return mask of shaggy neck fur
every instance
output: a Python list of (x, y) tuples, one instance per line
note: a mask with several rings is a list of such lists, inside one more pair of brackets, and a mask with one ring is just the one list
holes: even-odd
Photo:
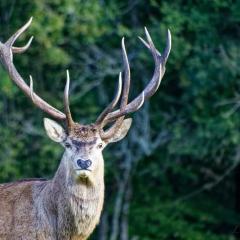
[[(36, 199), (37, 212), (39, 212), (40, 223), (39, 228), (40, 232), (45, 231), (42, 235), (44, 235), (45, 239), (53, 239), (70, 240), (68, 239), (77, 240), (85, 240), (92, 232), (99, 221), (101, 212), (103, 206), (104, 192), (104, 181), (103, 177), (104, 175), (103, 168), (98, 170), (93, 182), (90, 183), (88, 179), (83, 179), (76, 182), (73, 174), (69, 168), (67, 162), (69, 160), (64, 154), (60, 165), (52, 181), (51, 181), (44, 186), (39, 185), (37, 191), (40, 187), (40, 194)], [(49, 226), (55, 226), (54, 229), (49, 229)]]

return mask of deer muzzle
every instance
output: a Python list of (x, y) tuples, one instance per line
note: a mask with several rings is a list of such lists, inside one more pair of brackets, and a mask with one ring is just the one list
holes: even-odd
[(92, 164), (92, 161), (88, 159), (87, 160), (79, 159), (77, 161), (77, 165), (80, 169), (81, 170), (89, 170), (89, 168)]

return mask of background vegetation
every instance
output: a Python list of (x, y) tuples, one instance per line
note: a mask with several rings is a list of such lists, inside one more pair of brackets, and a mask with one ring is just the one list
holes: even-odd
[[(240, 218), (240, 123), (239, 119), (240, 93), (240, 2), (228, 0), (176, 1), (145, 0), (121, 1), (99, 0), (20, 0), (0, 0), (0, 41), (4, 41), (33, 15), (34, 21), (26, 36), (18, 44), (25, 43), (29, 35), (34, 35), (34, 42), (27, 53), (15, 57), (15, 64), (27, 81), (30, 73), (33, 77), (36, 91), (45, 99), (62, 110), (62, 98), (65, 81), (65, 70), (69, 67), (71, 75), (71, 105), (75, 118), (84, 122), (93, 121), (112, 96), (118, 73), (122, 68), (120, 43), (122, 35), (126, 37), (126, 43), (132, 70), (132, 80), (131, 97), (136, 96), (151, 77), (153, 70), (152, 57), (136, 37), (144, 34), (143, 26), (147, 26), (157, 47), (161, 50), (165, 47), (166, 28), (170, 28), (172, 35), (172, 49), (167, 66), (167, 70), (159, 91), (134, 117), (134, 124), (127, 138), (122, 142), (110, 147), (105, 151), (106, 171), (106, 196), (105, 207), (101, 223), (91, 239), (106, 240), (223, 240), (238, 239), (240, 232), (238, 226)], [(0, 182), (6, 182), (28, 177), (52, 177), (61, 157), (62, 151), (61, 147), (50, 141), (44, 133), (42, 120), (45, 115), (33, 106), (17, 87), (12, 84), (4, 70), (0, 68)]]

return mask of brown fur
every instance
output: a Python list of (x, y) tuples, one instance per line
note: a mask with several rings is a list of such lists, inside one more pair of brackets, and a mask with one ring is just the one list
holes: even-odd
[[(131, 125), (131, 120), (126, 119), (115, 136), (105, 142), (101, 138), (98, 130), (95, 125), (85, 125), (75, 124), (67, 135), (64, 130), (59, 124), (49, 119), (45, 119), (44, 124), (47, 134), (52, 140), (61, 144), (65, 149), (61, 162), (52, 180), (46, 181), (40, 179), (28, 180), (5, 184), (0, 184), (0, 240), (86, 240), (94, 230), (99, 221), (103, 205), (104, 195), (104, 162), (102, 154), (103, 148), (110, 142), (115, 142), (121, 140), (126, 134)], [(77, 164), (80, 161), (90, 161), (91, 165), (86, 169)]]
[[(69, 165), (71, 163), (69, 155), (65, 152), (59, 167), (53, 179), (48, 181), (38, 180), (26, 180), (13, 183), (1, 184), (0, 189), (0, 240), (21, 240), (19, 239), (29, 240), (37, 239), (42, 240), (85, 240), (91, 234), (99, 220), (103, 204), (104, 194), (104, 188), (103, 171), (104, 167), (100, 160), (95, 160), (100, 162), (93, 174), (94, 181), (90, 181), (88, 178), (78, 179), (74, 177)], [(92, 127), (82, 129), (74, 129), (74, 139), (76, 139), (87, 142), (96, 137), (96, 131), (93, 135)], [(86, 152), (90, 151), (87, 144), (82, 147), (81, 152)], [(71, 134), (70, 141), (73, 137), (73, 131)]]
[[(103, 203), (103, 190), (104, 192), (103, 180), (100, 180), (98, 186), (90, 187), (81, 182), (78, 186), (67, 186), (63, 181), (64, 177), (64, 169), (60, 168), (52, 181), (22, 181), (14, 183), (0, 185), (0, 207), (1, 211), (0, 218), (0, 240), (16, 240), (21, 239), (28, 240), (39, 239), (43, 240), (66, 239), (83, 240), (87, 238), (93, 230), (98, 222)], [(86, 191), (86, 195), (82, 194)]]
[(98, 127), (93, 124), (87, 125), (82, 125), (77, 123), (73, 123), (75, 124), (71, 127), (69, 134), (70, 137), (73, 138), (79, 139), (83, 139), (87, 141), (89, 141), (96, 136), (96, 133), (100, 131), (99, 130)]
[[(118, 91), (112, 102), (103, 112), (96, 121), (97, 125), (88, 125), (84, 126), (73, 122), (70, 111), (68, 98), (69, 88), (69, 75), (67, 70), (67, 80), (64, 95), (64, 100), (65, 114), (52, 107), (35, 94), (33, 94), (31, 87), (26, 87), (24, 81), (19, 74), (13, 63), (13, 53), (23, 53), (31, 45), (32, 37), (26, 46), (18, 48), (13, 48), (14, 43), (19, 36), (31, 25), (32, 17), (23, 27), (4, 44), (0, 42), (0, 55), (1, 61), (12, 79), (33, 101), (33, 103), (46, 112), (54, 117), (61, 120), (65, 119), (68, 127), (68, 132), (66, 133), (61, 126), (49, 119), (45, 119), (44, 123), (48, 136), (53, 140), (61, 144), (66, 149), (58, 170), (51, 181), (24, 181), (11, 184), (4, 184), (0, 186), (0, 239), (5, 240), (31, 239), (52, 240), (85, 240), (92, 232), (99, 220), (104, 198), (104, 183), (103, 179), (104, 171), (104, 164), (102, 154), (102, 149), (109, 143), (121, 140), (127, 133), (131, 125), (132, 119), (124, 119), (123, 116), (139, 109), (143, 105), (144, 97), (148, 98), (156, 91), (162, 78), (165, 71), (165, 66), (171, 47), (171, 36), (168, 30), (167, 46), (162, 57), (155, 47), (146, 28), (145, 29), (147, 40), (143, 42), (153, 55), (155, 62), (155, 71), (152, 79), (145, 89), (144, 92), (127, 105), (127, 98), (130, 84), (128, 59), (125, 51), (124, 38), (122, 42), (123, 57), (125, 68), (125, 77), (120, 110), (111, 112), (119, 100), (121, 93), (121, 85), (119, 80)], [(102, 128), (108, 121), (120, 119), (118, 118), (123, 117), (118, 121), (105, 133)]]

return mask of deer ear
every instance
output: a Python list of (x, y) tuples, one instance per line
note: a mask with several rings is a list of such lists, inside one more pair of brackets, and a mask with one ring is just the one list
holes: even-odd
[(64, 129), (59, 124), (52, 120), (47, 118), (44, 118), (44, 126), (47, 134), (53, 141), (57, 142), (61, 142), (65, 139), (66, 135)]
[(132, 122), (132, 118), (127, 118), (129, 119), (125, 119), (119, 129), (114, 135), (112, 138), (108, 139), (108, 143), (115, 142), (122, 140), (127, 134), (131, 126)]

